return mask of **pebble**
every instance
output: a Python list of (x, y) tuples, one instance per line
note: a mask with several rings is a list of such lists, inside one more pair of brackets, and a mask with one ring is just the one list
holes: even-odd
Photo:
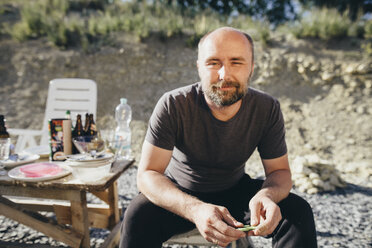
[[(323, 192), (315, 192), (319, 188), (311, 188), (314, 194), (302, 193), (296, 187), (292, 191), (307, 200), (313, 209), (317, 232), (318, 247), (353, 247), (367, 248), (371, 247), (372, 227), (371, 229), (372, 203), (372, 189), (352, 184), (348, 184), (343, 188), (336, 188), (335, 191)], [(2, 241), (11, 242), (20, 242), (30, 244), (41, 244), (53, 247), (67, 247), (67, 246), (27, 227), (15, 224), (15, 222), (0, 215), (1, 233), (5, 236), (0, 236)], [(138, 194), (136, 186), (136, 167), (132, 167), (119, 178), (118, 187), (120, 204), (126, 207), (134, 196)], [(100, 247), (109, 233), (107, 230), (92, 228), (90, 233), (91, 235), (91, 247), (96, 248)], [(267, 248), (271, 247), (271, 239), (267, 239), (262, 237), (253, 237), (253, 241), (256, 248)], [(172, 245), (166, 247), (179, 248), (197, 248), (198, 246)], [(94, 201), (95, 197), (91, 195), (87, 195), (88, 202)], [(309, 161), (314, 161), (317, 156), (312, 156)], [(316, 174), (314, 173), (310, 176), (317, 180)], [(324, 163), (326, 160), (319, 160)], [(20, 236), (19, 233), (25, 234)]]
[(330, 72), (323, 72), (323, 74), (321, 76), (322, 80), (325, 81), (330, 82), (336, 75)]

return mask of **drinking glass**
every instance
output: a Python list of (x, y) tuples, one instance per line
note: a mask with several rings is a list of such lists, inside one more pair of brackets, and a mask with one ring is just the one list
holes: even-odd
[(0, 175), (5, 175), (6, 173), (4, 166), (2, 162), (4, 159), (4, 161), (8, 159), (9, 157), (10, 149), (10, 145), (11, 143), (10, 138), (0, 138)]
[(116, 148), (115, 135), (115, 131), (112, 129), (106, 129), (104, 130), (100, 130), (100, 132), (101, 136), (105, 143), (106, 148), (110, 150), (111, 153), (116, 154)]
[(98, 154), (99, 153), (104, 151), (105, 147), (104, 141), (103, 141), (99, 135), (95, 136), (80, 136), (73, 138), (73, 142), (78, 150), (81, 154), (89, 154), (93, 157), (95, 158)]
[(10, 138), (0, 138), (0, 160), (7, 160), (9, 157), (10, 149), (10, 145), (11, 143)]

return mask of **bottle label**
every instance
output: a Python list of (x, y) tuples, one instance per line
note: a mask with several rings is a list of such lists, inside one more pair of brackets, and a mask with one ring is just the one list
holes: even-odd
[(128, 135), (125, 136), (121, 135), (115, 135), (115, 148), (118, 149), (130, 149), (131, 141), (130, 136)]
[(115, 135), (115, 154), (117, 157), (117, 159), (129, 159), (131, 156), (131, 137), (130, 133), (123, 133), (122, 135), (118, 134)]

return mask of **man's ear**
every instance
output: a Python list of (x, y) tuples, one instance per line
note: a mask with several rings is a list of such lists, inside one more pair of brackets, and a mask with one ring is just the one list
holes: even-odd
[(200, 67), (199, 65), (200, 61), (198, 60), (197, 59), (196, 64), (199, 77), (200, 78), (201, 78)]
[(253, 75), (254, 71), (254, 63), (252, 63), (251, 73), (250, 74), (249, 78), (251, 79)]

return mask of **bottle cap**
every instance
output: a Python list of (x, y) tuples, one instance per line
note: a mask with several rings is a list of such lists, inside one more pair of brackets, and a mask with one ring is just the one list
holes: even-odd
[(127, 99), (125, 98), (120, 98), (121, 105), (122, 104), (126, 104), (127, 103)]
[(71, 114), (70, 110), (67, 110), (65, 116), (66, 119), (71, 119)]

